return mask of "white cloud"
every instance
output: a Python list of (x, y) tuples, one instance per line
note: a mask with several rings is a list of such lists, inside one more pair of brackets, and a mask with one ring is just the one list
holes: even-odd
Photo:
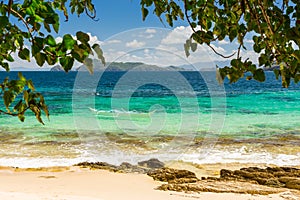
[(218, 41), (218, 44), (223, 45), (229, 44), (230, 42), (224, 39), (225, 40)]
[(122, 42), (121, 40), (109, 40), (104, 42), (107, 44), (118, 44)]
[(145, 33), (153, 34), (157, 32), (155, 29), (146, 29)]
[(244, 41), (245, 43), (254, 44), (254, 41), (250, 39), (245, 39)]
[(145, 39), (150, 39), (154, 37), (154, 36), (155, 35), (151, 34), (143, 37), (147, 38)]
[(191, 36), (192, 32), (191, 28), (189, 27), (180, 26), (178, 27), (177, 27), (169, 33), (167, 37), (163, 39), (161, 43), (164, 44), (184, 44), (187, 39)]
[(249, 51), (241, 51), (241, 55), (243, 59), (243, 60), (249, 58), (249, 60), (250, 60), (255, 64), (259, 63), (258, 62), (258, 60), (259, 54), (257, 53), (252, 50), (247, 50)]
[(56, 43), (58, 43), (62, 42), (63, 38), (62, 37), (58, 37), (56, 38), (55, 39)]
[(299, 50), (299, 46), (293, 41), (292, 42), (291, 40), (293, 49), (295, 49)]
[(92, 36), (92, 34), (90, 33), (86, 33), (89, 35), (90, 39), (90, 40), (89, 44), (92, 45), (97, 43), (99, 44), (103, 43), (96, 37), (98, 36)]
[(126, 43), (126, 47), (135, 48), (139, 48), (144, 46), (146, 44), (144, 42), (140, 42), (135, 39), (133, 41), (129, 42)]
[[(183, 45), (193, 32), (190, 27), (179, 26), (172, 30), (166, 29), (140, 29), (124, 32), (111, 37), (109, 41), (104, 41), (102, 47), (106, 61), (110, 62), (114, 61), (119, 62), (142, 62), (162, 66), (179, 65), (191, 63), (196, 63), (200, 62), (205, 63), (213, 63), (214, 61), (218, 61), (222, 59), (221, 57), (213, 53), (211, 49), (205, 45), (198, 45), (197, 52), (191, 52), (191, 55), (187, 58), (185, 54)], [(222, 46), (217, 42), (213, 46), (218, 52), (227, 55), (231, 50), (231, 44)], [(138, 38), (143, 38), (143, 40)], [(135, 51), (131, 50), (135, 49)]]
[(218, 47), (213, 44), (209, 45), (214, 48), (218, 53), (225, 54), (226, 52), (227, 51), (223, 48), (218, 46)]

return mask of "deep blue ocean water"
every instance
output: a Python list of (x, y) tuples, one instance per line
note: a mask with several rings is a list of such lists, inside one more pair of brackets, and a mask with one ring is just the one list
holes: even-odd
[[(45, 125), (40, 125), (32, 114), (28, 115), (24, 123), (19, 122), (17, 118), (0, 115), (0, 165), (21, 166), (32, 166), (67, 165), (82, 161), (106, 161), (111, 163), (134, 162), (151, 157), (157, 157), (163, 160), (182, 160), (200, 163), (227, 162), (264, 162), (276, 164), (299, 165), (300, 161), (299, 157), (300, 113), (300, 85), (292, 83), (288, 89), (282, 88), (280, 81), (276, 80), (272, 72), (266, 72), (267, 79), (264, 83), (242, 80), (230, 85), (227, 80), (223, 85), (217, 85), (214, 72), (107, 72), (103, 73), (97, 72), (92, 76), (85, 72), (71, 72), (67, 74), (63, 72), (22, 72), (25, 77), (33, 80), (37, 91), (44, 95), (50, 111), (50, 122), (44, 117)], [(17, 72), (0, 72), (0, 81), (6, 77), (17, 78)]]

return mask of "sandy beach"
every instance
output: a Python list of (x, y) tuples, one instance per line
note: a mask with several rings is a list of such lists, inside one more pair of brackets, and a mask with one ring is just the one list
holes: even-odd
[[(4, 167), (0, 167), (0, 199), (3, 200), (115, 200), (124, 199), (137, 200), (141, 199), (146, 200), (151, 199), (163, 200), (167, 199), (174, 200), (203, 199), (226, 200), (224, 199), (245, 200), (294, 200), (299, 199), (297, 191), (286, 189), (274, 194), (264, 195), (239, 194), (233, 193), (212, 193), (208, 192), (192, 193), (188, 193), (168, 191), (161, 191), (154, 189), (163, 183), (154, 180), (145, 174), (125, 173), (116, 173), (105, 170), (93, 170), (86, 168), (75, 167), (58, 167), (34, 169), (23, 169)], [(203, 168), (202, 171), (197, 173), (198, 177), (200, 172), (204, 175), (211, 173)]]

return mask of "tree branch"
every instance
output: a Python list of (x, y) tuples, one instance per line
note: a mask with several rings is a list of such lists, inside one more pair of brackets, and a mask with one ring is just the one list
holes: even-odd
[(96, 9), (95, 11), (94, 6), (92, 6), (93, 8), (93, 12), (90, 12), (94, 14), (92, 14), (91, 15), (87, 7), (87, 1), (85, 4), (85, 11), (86, 15), (92, 19), (92, 20), (97, 21), (100, 19), (95, 19), (97, 15), (96, 13)]
[(1, 110), (0, 111), (0, 115), (1, 113), (4, 114), (12, 116), (18, 116), (18, 115), (23, 113), (31, 107), (28, 107), (26, 108), (21, 112), (17, 113), (12, 113)]
[(218, 52), (213, 48), (215, 47), (210, 46), (212, 45), (207, 44), (214, 52), (216, 54), (224, 58), (229, 58), (235, 55), (237, 53), (235, 52), (232, 54), (228, 56), (224, 56), (224, 55)]
[(238, 48), (237, 59), (241, 58), (240, 57), (240, 53), (242, 45), (241, 43)]
[(14, 10), (10, 7), (9, 10), (19, 18), (24, 24), (28, 30), (29, 35), (30, 33), (30, 37), (33, 43), (34, 40), (33, 35), (31, 33), (31, 29), (26, 21), (18, 12)]
[[(184, 0), (184, 6), (185, 12), (184, 12), (187, 19), (187, 21), (191, 28), (193, 32), (197, 32), (196, 31), (193, 27), (188, 15), (187, 2), (187, 0)], [(201, 28), (202, 30), (202, 27)]]
[(271, 25), (270, 20), (266, 12), (265, 11), (263, 6), (260, 0), (258, 0), (259, 7), (260, 7), (264, 18), (266, 22), (271, 33), (274, 34), (274, 32)]
[[(191, 28), (194, 33), (198, 32), (193, 28), (192, 23), (189, 18), (188, 13), (187, 4), (187, 0), (184, 0), (185, 18), (186, 16), (187, 21)], [(213, 50), (213, 52), (219, 56), (223, 57), (224, 58), (229, 58), (235, 55), (235, 52), (232, 54), (228, 56), (224, 56), (224, 55), (216, 51), (214, 47), (213, 47), (209, 44), (206, 43), (208, 46), (209, 47)], [(213, 39), (214, 42), (217, 38), (214, 38), (216, 39)], [(202, 27), (201, 28), (202, 30)]]

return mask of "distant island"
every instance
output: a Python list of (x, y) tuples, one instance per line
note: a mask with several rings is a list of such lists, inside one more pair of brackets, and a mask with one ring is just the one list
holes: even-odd
[(273, 65), (275, 66), (267, 67), (263, 67), (264, 72), (265, 71), (269, 71), (280, 70), (280, 66), (278, 65)]
[[(165, 67), (160, 67), (156, 65), (147, 64), (140, 62), (118, 62), (106, 63), (106, 66), (103, 65), (100, 61), (96, 60), (94, 60), (94, 70), (97, 71), (101, 70), (110, 71), (185, 71), (185, 69), (183, 68), (173, 66)], [(85, 70), (86, 70), (86, 66), (82, 65), (80, 67), (76, 69), (76, 71)]]
[(65, 70), (61, 67), (63, 66), (58, 65), (56, 65), (49, 70), (51, 71), (63, 71)]
[[(104, 66), (101, 62), (100, 60), (96, 59), (93, 60), (94, 66), (94, 71), (148, 71), (199, 71), (197, 70), (206, 71), (214, 71), (217, 64), (219, 66), (224, 66), (228, 63), (216, 61), (215, 63), (213, 62), (201, 62), (192, 64), (188, 64), (176, 66), (172, 65), (163, 67), (151, 64), (147, 64), (142, 62), (109, 62)], [(64, 71), (64, 70), (60, 65), (56, 65), (49, 70), (52, 71)], [(77, 68), (72, 71), (87, 71), (86, 66), (82, 65)]]
[[(106, 63), (105, 67), (100, 61), (96, 60), (94, 60), (94, 71), (99, 71), (103, 70), (108, 71), (187, 71), (183, 68), (173, 66), (165, 67), (160, 67), (155, 65), (151, 65), (140, 62), (118, 62)], [(55, 72), (60, 71), (64, 71), (64, 69), (59, 65), (57, 65), (53, 67), (49, 70)], [(85, 66), (81, 64), (81, 66), (74, 70), (77, 71), (85, 71), (87, 70)]]

